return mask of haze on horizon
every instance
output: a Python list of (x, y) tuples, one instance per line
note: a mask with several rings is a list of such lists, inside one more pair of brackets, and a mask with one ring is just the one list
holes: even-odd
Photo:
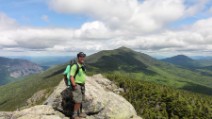
[(0, 56), (45, 56), (51, 55), (55, 56), (62, 55), (74, 55), (76, 52), (83, 51), (89, 54), (102, 50), (114, 49), (123, 46), (129, 47), (134, 50), (143, 52), (153, 56), (171, 56), (179, 54), (184, 54), (190, 56), (212, 56), (212, 0), (165, 0), (161, 1), (157, 0), (0, 0)]

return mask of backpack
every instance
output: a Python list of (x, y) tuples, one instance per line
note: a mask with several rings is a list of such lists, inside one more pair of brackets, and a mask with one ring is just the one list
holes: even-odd
[(73, 95), (70, 88), (68, 88), (64, 89), (61, 93), (62, 100), (61, 104), (62, 108), (62, 112), (67, 116), (71, 116), (73, 111), (74, 111), (74, 104), (75, 104), (73, 100)]
[[(78, 74), (80, 69), (82, 68), (83, 71), (86, 72), (86, 69), (84, 63), (82, 67), (79, 67), (79, 66), (76, 61), (71, 61), (70, 66), (70, 70), (72, 66), (76, 64), (77, 68), (76, 72), (75, 73), (74, 78), (75, 78), (77, 74)], [(66, 85), (67, 87), (68, 85), (68, 81), (69, 81), (67, 77), (67, 74), (64, 74), (64, 81)], [(71, 81), (70, 82), (71, 84)]]

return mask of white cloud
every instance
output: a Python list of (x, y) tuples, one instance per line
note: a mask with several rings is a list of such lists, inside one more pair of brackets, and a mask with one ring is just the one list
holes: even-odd
[(49, 17), (46, 15), (42, 15), (41, 18), (43, 21), (48, 22), (49, 21)]
[(170, 30), (163, 31), (159, 33), (152, 34), (146, 35), (137, 35), (133, 36), (129, 34), (125, 35), (120, 31), (112, 30), (110, 29), (100, 21), (97, 21), (86, 23), (79, 29), (75, 29), (53, 28), (55, 29), (47, 28), (19, 27), (14, 29), (9, 29), (0, 31), (0, 48), (9, 51), (15, 50), (16, 51), (31, 50), (31, 51), (59, 52), (91, 51), (92, 52), (105, 49), (111, 49), (119, 47), (123, 45), (134, 49), (147, 51), (158, 52), (172, 52), (177, 51), (182, 52), (201, 51), (206, 52), (211, 52), (212, 48), (212, 36), (210, 32), (212, 31), (212, 18), (200, 20), (188, 27), (176, 31)]
[(13, 28), (16, 26), (17, 26), (17, 24), (15, 20), (11, 18), (10, 18), (5, 14), (1, 12), (0, 13), (0, 30), (3, 30)]
[[(163, 27), (169, 23), (177, 20), (189, 14), (190, 15), (200, 10), (200, 7), (195, 7), (195, 10), (189, 10), (189, 8), (185, 6), (183, 0), (165, 0), (161, 1), (155, 0), (147, 0), (139, 3), (137, 0), (85, 0), (87, 1), (79, 0), (52, 0), (51, 7), (58, 12), (78, 14), (85, 14), (96, 19), (93, 21), (84, 23), (81, 27), (76, 29), (68, 28), (39, 28), (23, 26), (19, 26), (14, 20), (2, 13), (0, 15), (0, 49), (7, 51), (23, 51), (57, 53), (60, 52), (77, 52), (79, 51), (94, 52), (105, 49), (111, 49), (119, 47), (123, 45), (134, 49), (152, 52), (183, 52), (187, 53), (194, 52), (206, 52), (212, 55), (212, 37), (211, 33), (212, 29), (212, 18), (204, 19), (200, 20), (189, 26), (176, 30), (171, 30)], [(42, 18), (48, 20), (48, 16), (44, 17)]]
[(185, 9), (183, 2), (183, 0), (165, 0), (161, 1), (157, 0), (146, 0), (141, 3), (136, 0), (81, 0), (51, 0), (50, 5), (51, 8), (59, 12), (65, 13), (76, 14), (84, 14), (92, 17), (98, 20), (102, 21), (112, 29), (119, 29), (128, 30), (136, 32), (151, 32), (157, 30), (161, 28), (168, 23), (176, 20), (182, 17)]
[(112, 35), (110, 29), (107, 28), (104, 23), (103, 23), (99, 21), (95, 21), (91, 22), (88, 22), (83, 24), (79, 30), (78, 28), (75, 32), (75, 37), (78, 37), (86, 39), (99, 39), (97, 40), (103, 39), (107, 39), (112, 37)]
[[(100, 39), (105, 40), (112, 38), (114, 36), (115, 32), (109, 31), (107, 27), (102, 23), (98, 21), (93, 21), (95, 22), (89, 22), (84, 24), (81, 28), (77, 29), (54, 28), (45, 28), (25, 27), (21, 27), (21, 26), (8, 29), (0, 30), (0, 49), (4, 48), (5, 50), (10, 49), (10, 50), (19, 48), (23, 50), (23, 49), (30, 50), (35, 50), (39, 51), (41, 50), (65, 52), (70, 51), (91, 50), (95, 51), (97, 48), (98, 50), (101, 45), (100, 46), (98, 42), (102, 42), (98, 40)], [(83, 45), (82, 44), (86, 45), (81, 48), (78, 47)]]
[(212, 8), (211, 6), (208, 10), (209, 14), (212, 14)]
[(204, 10), (205, 6), (210, 0), (197, 0), (193, 2), (195, 3), (194, 4), (190, 6), (188, 6), (188, 7), (185, 14), (188, 16), (192, 16), (201, 11)]

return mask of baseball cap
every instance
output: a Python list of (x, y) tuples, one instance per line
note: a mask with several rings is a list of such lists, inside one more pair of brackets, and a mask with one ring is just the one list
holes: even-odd
[(86, 57), (86, 54), (82, 52), (79, 52), (77, 55), (77, 57)]

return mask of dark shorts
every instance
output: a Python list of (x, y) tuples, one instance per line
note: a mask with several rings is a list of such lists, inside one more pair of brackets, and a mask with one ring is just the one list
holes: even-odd
[(77, 103), (82, 103), (85, 99), (85, 86), (84, 85), (80, 85), (78, 83), (75, 90), (72, 90), (73, 98), (74, 102)]

